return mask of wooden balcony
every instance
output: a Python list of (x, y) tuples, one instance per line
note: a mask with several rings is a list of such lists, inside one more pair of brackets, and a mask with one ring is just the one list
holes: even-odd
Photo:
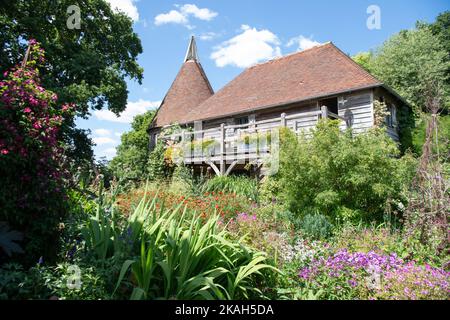
[[(228, 175), (237, 164), (248, 163), (260, 164), (279, 147), (279, 128), (286, 127), (299, 134), (303, 133), (308, 135), (310, 130), (315, 127), (321, 118), (339, 119), (345, 123), (345, 119), (329, 111), (325, 105), (318, 111), (303, 112), (287, 115), (283, 113), (278, 117), (246, 124), (230, 125), (221, 124), (220, 127), (194, 131), (187, 129), (168, 135), (162, 135), (158, 137), (182, 151), (180, 156), (185, 164), (191, 165), (198, 164), (206, 164), (212, 167), (217, 175)], [(207, 146), (203, 146), (204, 142)]]

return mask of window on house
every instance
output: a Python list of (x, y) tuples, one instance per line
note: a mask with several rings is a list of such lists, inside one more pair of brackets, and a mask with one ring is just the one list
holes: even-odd
[(249, 123), (249, 119), (248, 116), (244, 116), (246, 117), (241, 117), (236, 119), (236, 124), (241, 125), (247, 124)]
[(323, 106), (327, 106), (329, 112), (336, 114), (338, 114), (338, 98), (336, 97), (333, 98), (325, 99), (319, 101), (319, 107)]
[(395, 127), (396, 125), (397, 120), (396, 117), (396, 109), (395, 105), (392, 104), (388, 104), (387, 108), (388, 114), (386, 117), (386, 125), (389, 127)]

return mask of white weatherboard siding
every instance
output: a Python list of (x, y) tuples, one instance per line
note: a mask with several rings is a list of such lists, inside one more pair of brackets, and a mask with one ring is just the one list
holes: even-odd
[[(360, 133), (365, 131), (372, 127), (374, 123), (373, 108), (373, 93), (369, 91), (367, 92), (343, 96), (343, 101), (340, 101), (338, 111), (340, 116), (346, 118), (350, 118), (351, 127), (355, 133)], [(341, 129), (345, 130), (345, 124), (344, 121), (341, 125)]]

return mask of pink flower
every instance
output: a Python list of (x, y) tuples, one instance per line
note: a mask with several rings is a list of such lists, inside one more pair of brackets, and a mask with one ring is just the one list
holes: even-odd
[(24, 110), (25, 113), (29, 113), (33, 111), (28, 107), (27, 106)]
[(5, 149), (3, 149), (0, 151), (2, 152), (0, 153), (5, 155), (9, 153), (9, 150)]
[(31, 96), (29, 100), (30, 102), (33, 106), (37, 106), (39, 104), (38, 100), (32, 97)]

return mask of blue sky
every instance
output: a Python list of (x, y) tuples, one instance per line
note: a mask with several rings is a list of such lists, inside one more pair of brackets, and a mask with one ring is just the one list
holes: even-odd
[[(376, 48), (392, 35), (403, 29), (413, 28), (417, 20), (432, 22), (439, 13), (450, 9), (450, 2), (446, 0), (315, 0), (311, 1), (291, 0), (230, 0), (200, 1), (188, 0), (187, 2), (146, 0), (107, 0), (111, 6), (128, 14), (134, 21), (134, 29), (141, 39), (144, 51), (139, 57), (139, 63), (144, 69), (144, 79), (142, 85), (128, 80), (129, 95), (127, 109), (119, 119), (106, 110), (94, 112), (88, 120), (77, 120), (78, 127), (92, 130), (92, 137), (97, 144), (94, 149), (97, 158), (105, 156), (109, 160), (115, 155), (115, 148), (120, 142), (120, 135), (130, 129), (130, 123), (133, 116), (158, 106), (175, 77), (183, 61), (190, 36), (195, 34), (201, 63), (215, 91), (219, 89), (241, 72), (248, 66), (310, 47), (316, 44), (331, 41), (345, 52), (351, 55)], [(375, 4), (380, 10), (380, 29), (369, 29), (366, 22), (373, 12), (367, 13), (367, 8)]]

